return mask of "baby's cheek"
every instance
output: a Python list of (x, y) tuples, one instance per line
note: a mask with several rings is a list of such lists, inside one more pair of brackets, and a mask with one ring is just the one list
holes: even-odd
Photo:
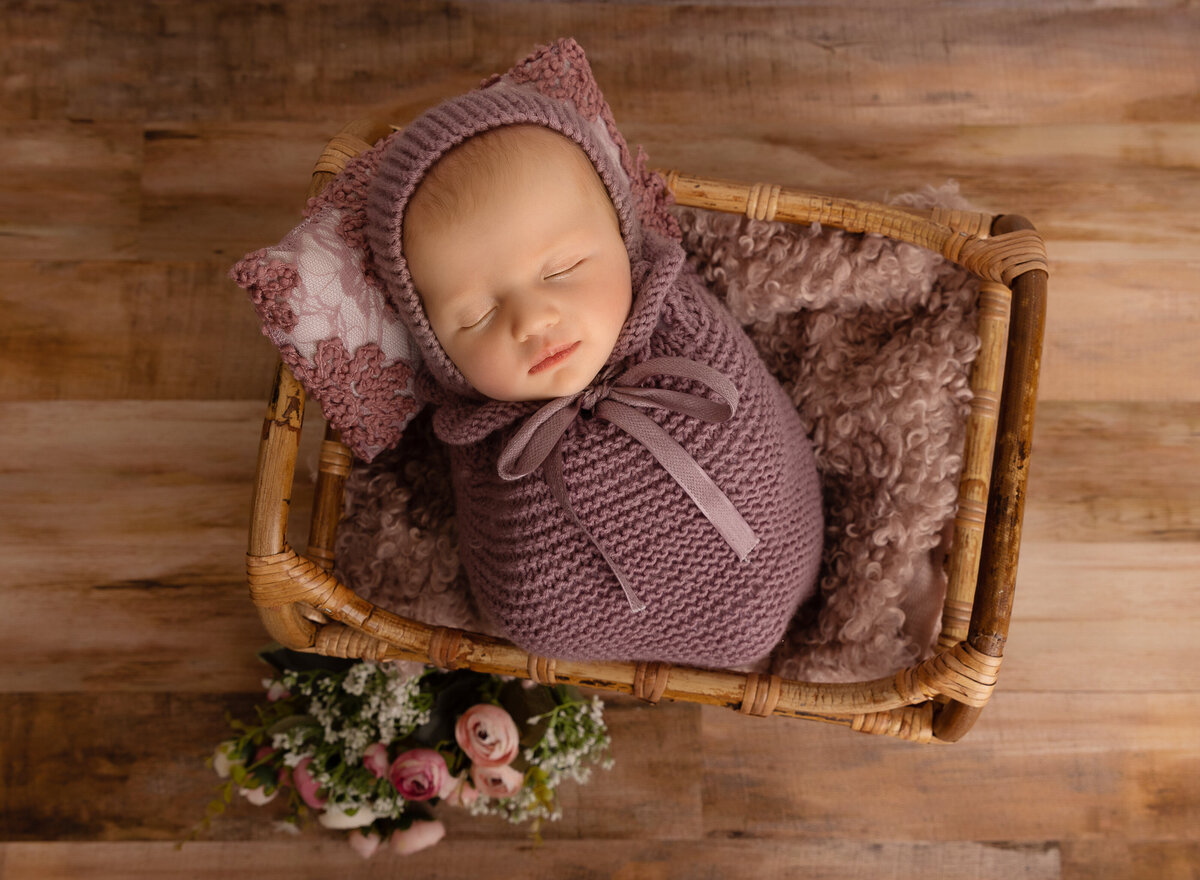
[(489, 397), (501, 400), (523, 400), (521, 381), (526, 376), (510, 350), (492, 342), (480, 341), (471, 347), (469, 352), (464, 353), (465, 364), (459, 364), (460, 369), (471, 384), (479, 391)]

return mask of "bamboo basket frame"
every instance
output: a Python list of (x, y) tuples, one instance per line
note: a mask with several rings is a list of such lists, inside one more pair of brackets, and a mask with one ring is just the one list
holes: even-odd
[[(917, 742), (954, 742), (969, 730), (992, 693), (1003, 654), (1012, 609), (1044, 327), (1048, 273), (1043, 241), (1024, 217), (940, 210), (918, 212), (870, 202), (841, 199), (774, 185), (733, 183), (668, 171), (662, 173), (680, 205), (744, 214), (755, 219), (821, 224), (855, 232), (874, 233), (933, 249), (981, 278), (979, 330), (981, 349), (970, 378), (974, 397), (969, 414), (942, 629), (934, 657), (882, 679), (852, 683), (810, 683), (761, 674), (706, 670), (651, 662), (588, 662), (539, 657), (495, 637), (425, 624), (390, 613), (362, 599), (331, 575), (334, 541), (352, 456), (329, 429), (322, 444), (308, 545), (303, 556), (287, 545), (287, 523), (306, 394), (285, 366), (279, 365), (264, 422), (252, 506), (247, 565), (251, 597), (270, 636), (294, 650), (376, 660), (402, 659), (532, 679), (542, 684), (565, 683), (635, 695), (644, 701), (679, 700), (727, 707), (754, 716), (780, 715), (820, 721)], [(377, 118), (352, 122), (330, 141), (315, 167), (309, 195), (319, 193), (344, 164), (397, 127)]]

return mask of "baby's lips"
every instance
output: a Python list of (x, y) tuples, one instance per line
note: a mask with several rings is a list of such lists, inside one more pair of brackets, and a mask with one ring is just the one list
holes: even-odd
[(551, 367), (570, 356), (581, 343), (577, 342), (553, 345), (543, 350), (529, 369), (529, 374), (535, 374)]

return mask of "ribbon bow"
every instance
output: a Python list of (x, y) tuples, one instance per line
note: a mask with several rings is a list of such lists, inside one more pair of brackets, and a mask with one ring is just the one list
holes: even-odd
[[(543, 465), (546, 481), (561, 506), (599, 551), (619, 581), (633, 611), (644, 610), (645, 604), (631, 586), (629, 578), (598, 539), (582, 524), (571, 505), (563, 475), (562, 437), (584, 409), (620, 428), (643, 445), (682, 488), (743, 562), (759, 540), (732, 502), (684, 448), (654, 420), (638, 410), (648, 408), (662, 408), (713, 423), (729, 420), (736, 410), (739, 396), (733, 381), (711, 367), (683, 357), (659, 357), (637, 364), (610, 382), (596, 384), (576, 394), (554, 399), (528, 418), (501, 453), (498, 462), (498, 474), (505, 480), (521, 479)], [(700, 395), (657, 388), (638, 387), (650, 375), (670, 376), (700, 382), (718, 397), (714, 400)]]

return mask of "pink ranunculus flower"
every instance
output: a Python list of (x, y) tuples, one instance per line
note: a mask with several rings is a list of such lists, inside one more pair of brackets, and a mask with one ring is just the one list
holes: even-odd
[(429, 749), (414, 749), (399, 755), (391, 765), (387, 776), (404, 800), (425, 801), (438, 796), (444, 785), (449, 774), (444, 758), (439, 752)]
[(268, 687), (266, 697), (269, 702), (275, 702), (290, 697), (290, 693), (282, 682), (277, 680), (273, 680)]
[(365, 859), (372, 857), (379, 848), (381, 843), (381, 838), (379, 834), (373, 831), (364, 833), (360, 829), (349, 833), (348, 840), (352, 849)]
[(367, 748), (363, 756), (363, 765), (377, 778), (382, 778), (387, 775), (390, 763), (388, 757), (388, 747), (381, 742), (377, 742)]
[(296, 789), (302, 800), (311, 808), (320, 809), (327, 803), (327, 797), (321, 797), (318, 784), (308, 769), (312, 761), (311, 756), (305, 756), (292, 771), (292, 779)]
[(394, 832), (389, 841), (390, 848), (398, 854), (403, 855), (411, 854), (434, 845), (445, 836), (446, 830), (443, 822), (435, 821), (416, 821), (409, 829)]
[(459, 745), (475, 765), (485, 767), (495, 767), (510, 764), (517, 754), (520, 746), (520, 735), (516, 725), (509, 713), (497, 706), (490, 704), (477, 704), (462, 714), (456, 723), (455, 736)]
[(523, 774), (511, 766), (491, 767), (484, 767), (477, 765), (471, 769), (471, 777), (478, 792), (488, 797), (499, 798), (510, 797), (522, 788), (524, 780)]

